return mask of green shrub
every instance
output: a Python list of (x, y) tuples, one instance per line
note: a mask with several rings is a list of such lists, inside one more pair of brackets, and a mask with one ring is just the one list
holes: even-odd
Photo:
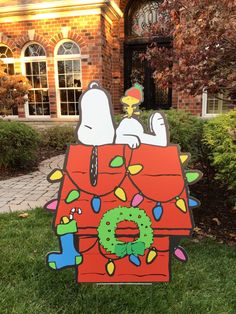
[(192, 163), (201, 163), (205, 161), (205, 147), (203, 147), (202, 142), (204, 120), (198, 117), (180, 110), (170, 110), (166, 112), (166, 113), (169, 126), (170, 136), (171, 143), (176, 143), (180, 145), (182, 152), (187, 152), (191, 153), (192, 158), (191, 159)]
[(53, 149), (57, 151), (65, 151), (66, 148), (68, 144), (75, 143), (75, 128), (71, 126), (54, 126), (56, 127), (49, 128), (42, 131), (41, 136), (41, 146), (44, 147)]
[(222, 186), (225, 186), (230, 192), (231, 190), (236, 202), (236, 109), (226, 114), (217, 117), (210, 120), (206, 123), (204, 127), (203, 142), (210, 148), (210, 152), (209, 157), (212, 164), (215, 168), (216, 172), (215, 176), (216, 180), (220, 182)]
[(37, 149), (39, 142), (39, 136), (36, 130), (27, 125), (23, 123), (18, 122), (14, 122), (2, 121), (0, 124), (0, 148), (1, 146), (0, 155), (0, 168), (10, 169), (27, 168), (31, 166), (35, 163), (37, 155)]

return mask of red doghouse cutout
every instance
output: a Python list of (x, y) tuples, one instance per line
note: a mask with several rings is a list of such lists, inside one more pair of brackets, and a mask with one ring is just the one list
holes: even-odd
[[(83, 261), (77, 268), (78, 282), (166, 282), (170, 280), (170, 261), (171, 253), (184, 249), (170, 246), (174, 238), (190, 236), (193, 226), (190, 208), (197, 205), (197, 201), (189, 197), (186, 184), (189, 179), (182, 170), (182, 164), (181, 160), (185, 162), (188, 155), (179, 153), (178, 146), (174, 145), (167, 147), (154, 147), (150, 145), (141, 145), (138, 149), (132, 150), (126, 145), (110, 145), (97, 147), (98, 165), (98, 182), (94, 188), (90, 183), (90, 162), (93, 148), (81, 145), (70, 145), (67, 158), (62, 172), (63, 178), (54, 225), (56, 227), (61, 224), (63, 217), (68, 217), (72, 214), (78, 228), (74, 238), (76, 249), (83, 257)], [(105, 250), (98, 241), (98, 228), (104, 214), (111, 210), (120, 206), (130, 208), (132, 204), (145, 211), (150, 220), (153, 231), (153, 242), (143, 256), (139, 256), (140, 267), (131, 262), (128, 255), (122, 258), (118, 258)], [(135, 223), (131, 221), (123, 221), (118, 224), (114, 234), (120, 241), (133, 242), (138, 238), (140, 231)], [(111, 161), (120, 156), (124, 163), (119, 167), (111, 167)], [(72, 191), (78, 191), (77, 197), (72, 203), (65, 202)], [(114, 193), (117, 189), (124, 192), (127, 200), (122, 200)], [(93, 201), (95, 197), (100, 203), (98, 213), (93, 207)], [(113, 275), (109, 275), (107, 268), (110, 262), (115, 269)], [(151, 262), (146, 262), (150, 252), (156, 258)], [(131, 174), (129, 170), (135, 167), (141, 172)], [(155, 217), (153, 211), (160, 207), (159, 217)], [(56, 171), (59, 176), (59, 170), (55, 170), (49, 177)], [(181, 259), (181, 252), (178, 253)], [(184, 250), (182, 259), (184, 260)]]
[[(185, 153), (181, 153), (178, 145), (170, 145), (169, 143), (163, 116), (157, 113), (150, 117), (151, 134), (145, 134), (138, 120), (132, 117), (133, 112), (138, 115), (137, 104), (143, 97), (141, 87), (137, 84), (127, 92), (121, 100), (126, 107), (127, 117), (123, 119), (118, 128), (114, 130), (110, 119), (110, 128), (112, 132), (108, 134), (105, 127), (97, 122), (95, 115), (91, 121), (87, 117), (82, 115), (78, 131), (78, 137), (82, 144), (70, 145), (68, 149), (63, 169), (55, 169), (47, 176), (50, 182), (61, 182), (58, 199), (51, 201), (44, 206), (55, 213), (54, 225), (60, 244), (60, 252), (52, 252), (47, 255), (47, 263), (51, 269), (58, 270), (68, 267), (76, 267), (78, 283), (86, 282), (107, 283), (168, 282), (170, 278), (170, 266), (172, 254), (182, 262), (186, 262), (188, 257), (184, 249), (178, 245), (180, 239), (191, 235), (193, 224), (191, 213), (191, 208), (199, 206), (199, 202), (189, 195), (188, 185), (197, 182), (202, 174), (198, 171), (184, 170), (191, 155)], [(92, 82), (80, 101), (80, 109), (88, 107), (94, 93), (108, 104), (109, 96), (96, 82)], [(95, 145), (86, 145), (86, 140), (90, 143), (94, 141)], [(103, 114), (107, 114), (107, 107), (105, 105)], [(89, 103), (83, 103), (83, 99), (89, 99)], [(113, 143), (115, 132), (116, 138)]]

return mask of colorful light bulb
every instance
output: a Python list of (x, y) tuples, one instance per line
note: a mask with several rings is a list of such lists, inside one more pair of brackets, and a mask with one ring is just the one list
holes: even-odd
[(79, 198), (80, 196), (80, 191), (76, 190), (72, 190), (72, 192), (71, 190), (66, 198), (65, 202), (68, 204), (73, 202)]
[(115, 263), (111, 260), (110, 259), (106, 265), (106, 269), (107, 273), (109, 276), (113, 276), (115, 272)]
[(146, 260), (147, 265), (148, 264), (151, 264), (156, 258), (158, 255), (156, 248), (151, 248), (148, 253)]
[(52, 200), (45, 204), (44, 207), (46, 210), (53, 212), (55, 212), (57, 208), (58, 204), (58, 200), (56, 199), (54, 200)]
[(200, 202), (196, 199), (191, 197), (190, 196), (188, 200), (189, 206), (190, 207), (192, 208), (200, 206)]
[(133, 198), (131, 204), (132, 207), (136, 207), (142, 203), (144, 199), (143, 195), (139, 193), (140, 194), (136, 194)]
[(200, 181), (201, 175), (201, 173), (196, 171), (189, 171), (187, 172), (186, 173), (186, 177), (188, 184), (193, 184), (197, 182), (199, 179)]
[(118, 168), (123, 166), (124, 164), (124, 158), (121, 156), (116, 156), (115, 159), (114, 157), (110, 163), (110, 167), (113, 168)]
[(187, 262), (188, 260), (188, 256), (185, 250), (180, 246), (179, 246), (175, 248), (174, 251), (174, 257), (180, 261), (183, 262)]
[(67, 216), (63, 216), (61, 220), (61, 221), (63, 224), (67, 224), (71, 221), (70, 220)]
[(132, 165), (128, 167), (128, 170), (131, 175), (136, 175), (142, 171), (143, 170), (143, 166), (138, 164), (136, 165)]
[(140, 266), (141, 264), (141, 262), (138, 256), (131, 254), (129, 257), (129, 261), (132, 263), (136, 266)]
[(159, 202), (155, 205), (157, 206), (153, 208), (153, 215), (156, 221), (159, 221), (161, 219), (163, 212), (163, 208), (160, 202)]
[(181, 154), (180, 157), (181, 163), (184, 164), (189, 160), (190, 156), (187, 154)]
[(116, 197), (124, 202), (128, 201), (127, 200), (127, 197), (125, 192), (124, 189), (123, 189), (119, 187), (119, 188), (116, 189), (115, 192), (114, 191)]
[(178, 198), (176, 198), (176, 205), (182, 212), (186, 213), (187, 211), (187, 207), (185, 202), (184, 199)]
[(95, 213), (99, 213), (101, 208), (101, 201), (100, 197), (95, 196), (91, 201), (91, 206), (93, 210)]
[(63, 173), (60, 169), (56, 169), (52, 171), (48, 176), (48, 181), (52, 183), (55, 183), (61, 181), (61, 180), (63, 177)]

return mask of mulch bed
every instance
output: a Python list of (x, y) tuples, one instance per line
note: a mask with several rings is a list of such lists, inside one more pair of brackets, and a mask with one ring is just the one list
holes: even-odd
[(236, 244), (236, 209), (232, 208), (234, 207), (227, 202), (227, 191), (225, 191), (216, 184), (209, 186), (203, 179), (202, 181), (191, 187), (191, 194), (201, 200), (201, 207), (193, 209), (193, 213), (195, 224), (194, 237), (196, 241), (200, 240), (205, 237), (209, 237), (215, 239), (221, 243), (227, 243), (228, 245), (235, 246)]

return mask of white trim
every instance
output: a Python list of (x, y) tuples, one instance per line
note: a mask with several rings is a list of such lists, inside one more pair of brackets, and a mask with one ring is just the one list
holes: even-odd
[(207, 104), (207, 92), (205, 91), (203, 91), (202, 96), (202, 117), (205, 117), (206, 116)]
[(36, 14), (15, 16), (5, 17), (0, 17), (0, 23), (10, 23), (26, 21), (39, 20), (50, 19), (54, 19), (66, 17), (74, 17), (85, 16), (94, 15), (98, 15), (102, 14), (101, 9), (95, 9), (93, 10), (85, 10), (81, 11), (75, 10), (77, 11), (62, 12), (44, 13), (40, 13)]
[[(54, 49), (54, 74), (55, 82), (56, 100), (57, 114), (58, 118), (68, 119), (75, 118), (79, 118), (79, 115), (62, 115), (61, 113), (60, 96), (60, 92), (58, 74), (58, 61), (71, 60), (80, 60), (80, 67), (81, 71), (80, 75), (81, 81), (81, 88), (78, 88), (79, 91), (82, 91), (83, 87), (83, 79), (82, 74), (83, 76), (82, 69), (82, 56), (81, 54), (63, 55), (57, 55), (58, 50), (61, 45), (65, 42), (69, 41), (74, 42), (79, 48), (81, 53), (81, 49), (79, 45), (74, 41), (70, 39), (66, 38), (67, 39), (63, 39), (57, 43)], [(66, 89), (70, 89), (74, 90), (76, 88), (65, 88)], [(60, 88), (63, 89), (65, 89), (64, 88)]]
[(15, 63), (15, 59), (13, 58), (0, 58), (0, 60), (4, 62), (6, 64), (14, 64)]
[(32, 57), (33, 56), (29, 57), (22, 57), (20, 60), (20, 61), (25, 63), (26, 62), (38, 62), (47, 60), (47, 57), (45, 56), (38, 56)]
[(28, 35), (30, 40), (33, 41), (35, 36), (35, 29), (29, 29), (28, 31)]
[(219, 113), (211, 114), (213, 113), (207, 113), (207, 109), (208, 95), (207, 91), (203, 91), (202, 98), (202, 117), (207, 118), (213, 118), (218, 116), (224, 113), (220, 112), (222, 113)]
[(96, 0), (98, 1), (90, 0), (75, 1), (73, 0), (65, 0), (63, 1), (48, 2), (29, 4), (25, 4), (1, 7), (0, 18), (0, 23), (7, 23), (30, 20), (36, 20), (53, 18), (66, 17), (80, 16), (102, 14), (106, 17), (111, 24), (113, 20), (118, 19), (123, 16), (122, 12), (113, 0), (112, 1), (106, 0)]
[(6, 120), (18, 120), (19, 118), (19, 116), (17, 115), (9, 115), (1, 116), (0, 114), (0, 121), (1, 119)]
[(207, 107), (208, 95), (207, 91), (203, 91), (202, 98), (202, 117), (207, 118), (212, 118), (217, 116), (220, 114), (208, 114), (207, 111)]
[(11, 13), (40, 10), (40, 11), (53, 9), (56, 8), (63, 8), (74, 7), (89, 8), (100, 7), (106, 5), (110, 6), (118, 14), (122, 16), (123, 14), (122, 12), (113, 0), (81, 0), (77, 2), (73, 0), (64, 0), (66, 1), (61, 1), (43, 2), (35, 3), (29, 4), (31, 3), (17, 5), (13, 5), (1, 7), (1, 12), (4, 13)]
[[(18, 62), (20, 63), (29, 61), (32, 62), (40, 60), (43, 61), (47, 60), (48, 61), (53, 61), (54, 59), (54, 57), (45, 57), (41, 56), (39, 57), (30, 57), (12, 58), (0, 58), (3, 61), (7, 64), (10, 64)], [(66, 55), (64, 56), (65, 58), (63, 59), (70, 59), (71, 57), (72, 56), (73, 58), (74, 59), (78, 59), (76, 58), (83, 60), (81, 61), (88, 59), (89, 57), (89, 55)], [(37, 58), (37, 60), (34, 59)]]
[(64, 26), (62, 27), (61, 28), (61, 32), (63, 36), (63, 38), (68, 38), (68, 34), (70, 30), (71, 32), (71, 27), (69, 26)]
[[(29, 115), (29, 113), (27, 113), (26, 115), (25, 113), (25, 118), (39, 121), (39, 119), (47, 119), (45, 120), (51, 119), (51, 115)], [(27, 101), (26, 103), (28, 103)]]

